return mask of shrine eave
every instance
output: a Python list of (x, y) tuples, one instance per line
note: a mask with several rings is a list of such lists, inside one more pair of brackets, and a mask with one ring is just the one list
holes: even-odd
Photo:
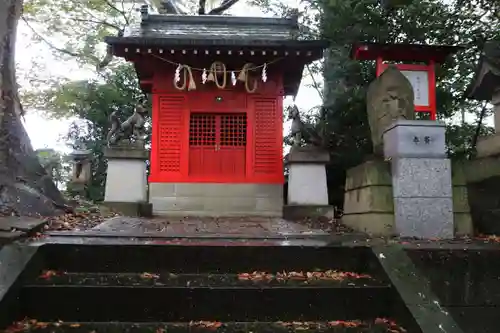
[(464, 48), (459, 46), (439, 45), (411, 44), (397, 44), (365, 43), (361, 42), (353, 44), (351, 51), (351, 58), (358, 60), (375, 60), (378, 58), (388, 61), (407, 61), (426, 62), (433, 61), (437, 63), (442, 63), (451, 55)]
[(325, 40), (276, 40), (254, 39), (241, 39), (201, 38), (181, 39), (154, 37), (105, 37), (105, 42), (114, 47), (124, 47), (171, 48), (178, 50), (185, 48), (201, 47), (216, 48), (238, 47), (243, 49), (255, 47), (258, 48), (273, 48), (283, 50), (287, 49), (298, 50), (305, 50), (310, 49), (311, 51), (327, 49), (329, 43)]
[(466, 96), (471, 99), (482, 101), (491, 101), (495, 92), (500, 88), (500, 76), (490, 70), (486, 64), (481, 64), (471, 84), (466, 91)]

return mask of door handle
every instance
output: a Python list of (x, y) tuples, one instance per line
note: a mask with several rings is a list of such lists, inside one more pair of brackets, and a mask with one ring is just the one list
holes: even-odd
[(220, 149), (219, 145), (217, 144), (215, 144), (215, 151), (219, 151)]

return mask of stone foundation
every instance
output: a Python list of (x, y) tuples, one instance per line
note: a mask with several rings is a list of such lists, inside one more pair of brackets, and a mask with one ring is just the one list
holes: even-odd
[(499, 190), (500, 186), (500, 155), (480, 158), (465, 162), (464, 166), (465, 176), (469, 197), (469, 201), (474, 224), (478, 232), (489, 234), (500, 234), (500, 194)]
[(186, 216), (260, 216), (281, 217), (283, 206), (283, 184), (235, 184), (213, 183), (149, 183), (149, 202), (153, 205), (153, 215)]
[(109, 201), (102, 204), (116, 212), (120, 213), (125, 216), (138, 217), (152, 217), (152, 209), (151, 204), (144, 202), (111, 202)]
[(335, 211), (333, 206), (329, 205), (284, 205), (283, 208), (283, 218), (290, 220), (301, 220), (311, 218), (320, 218), (322, 217), (327, 218), (330, 220), (334, 219), (334, 215)]
[[(345, 200), (344, 205), (344, 214), (341, 222), (355, 230), (381, 236), (390, 236), (395, 235), (394, 224), (394, 210), (390, 163), (379, 160), (366, 162), (347, 171)], [(473, 234), (473, 228), (468, 199), (468, 192), (466, 181), (467, 169), (461, 164), (452, 164), (452, 183), (454, 222), (455, 234), (458, 236), (469, 235)]]
[(347, 171), (344, 204), (344, 213), (341, 221), (347, 226), (355, 230), (375, 235), (382, 235), (386, 236), (394, 234), (394, 209), (392, 187), (390, 169), (390, 164), (380, 160), (366, 162)]

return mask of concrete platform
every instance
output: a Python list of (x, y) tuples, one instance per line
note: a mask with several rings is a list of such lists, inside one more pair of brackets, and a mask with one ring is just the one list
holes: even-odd
[(171, 216), (259, 216), (281, 217), (283, 202), (283, 184), (235, 184), (213, 183), (149, 183), (149, 201), (152, 205), (154, 215)]

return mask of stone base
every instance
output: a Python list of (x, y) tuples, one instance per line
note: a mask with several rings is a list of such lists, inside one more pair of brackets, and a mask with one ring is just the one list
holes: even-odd
[(288, 182), (288, 194), (287, 201), (289, 205), (324, 206), (328, 205), (328, 194), (326, 172), (325, 166), (329, 161), (329, 153), (321, 148), (313, 146), (297, 147), (295, 146), (291, 148), (290, 153), (286, 156), (285, 161), (289, 171)]
[[(342, 218), (342, 223), (358, 231), (365, 232), (375, 235), (390, 236), (395, 235), (393, 193), (390, 167), (389, 163), (377, 160), (367, 162), (349, 170), (347, 174), (344, 207), (344, 214)], [(452, 165), (453, 203), (455, 234), (461, 236), (472, 235), (473, 230), (468, 199), (464, 168), (459, 164)]]
[(152, 217), (152, 204), (145, 202), (108, 202), (104, 201), (103, 205), (109, 208), (126, 216), (137, 217)]
[(428, 239), (433, 238), (454, 238), (454, 232), (452, 189), (451, 164), (449, 159), (431, 158), (398, 158), (391, 161), (391, 163), (395, 217), (395, 228), (398, 235), (404, 237), (412, 237)]
[(288, 189), (288, 203), (292, 205), (328, 205), (328, 195), (326, 171), (324, 162), (320, 164), (306, 163), (298, 163), (294, 162), (289, 164)]
[(394, 233), (394, 211), (392, 187), (390, 169), (390, 165), (386, 162), (379, 160), (375, 160), (366, 162), (347, 171), (344, 202), (344, 214), (342, 218), (342, 223), (354, 230), (380, 236), (392, 236)]
[(143, 202), (147, 201), (147, 168), (145, 161), (141, 159), (108, 159), (107, 173), (106, 177), (105, 194), (105, 201), (110, 202)]
[(153, 207), (153, 213), (157, 215), (182, 216), (258, 216), (281, 217), (283, 204), (283, 184), (235, 184), (213, 183), (149, 183), (149, 201)]
[(313, 218), (324, 217), (330, 219), (334, 219), (334, 207), (330, 205), (284, 205), (283, 208), (283, 218), (290, 220), (302, 220), (308, 218)]

